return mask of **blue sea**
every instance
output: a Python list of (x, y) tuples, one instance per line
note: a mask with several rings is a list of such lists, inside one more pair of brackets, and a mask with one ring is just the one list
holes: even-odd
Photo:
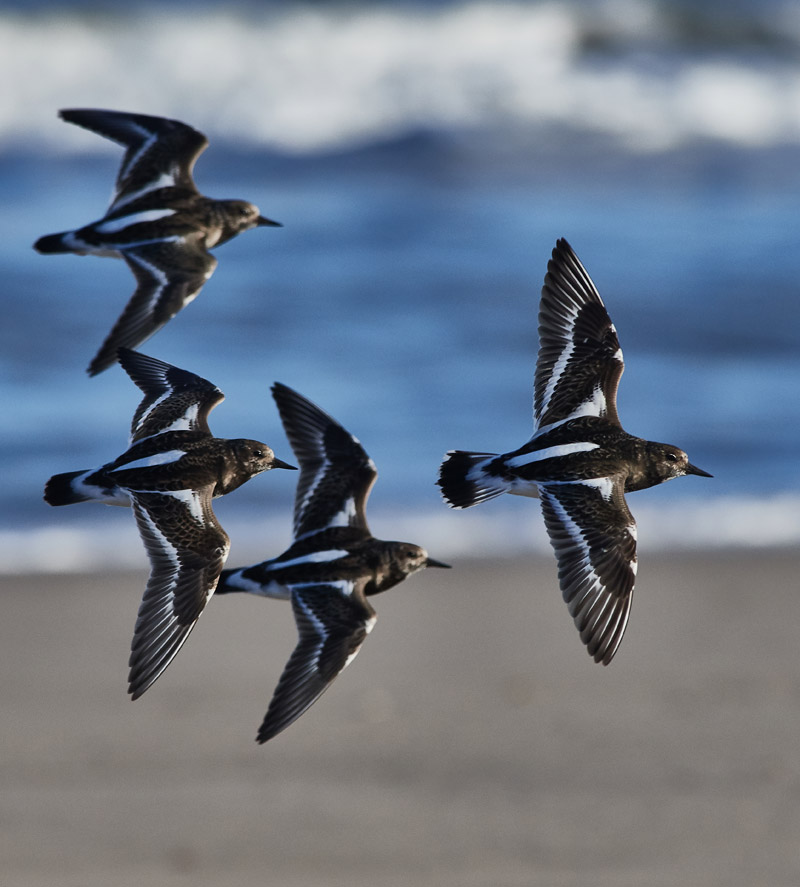
[[(265, 439), (285, 460), (294, 461), (268, 388), (277, 379), (311, 398), (359, 437), (381, 471), (368, 510), (375, 535), (418, 542), (440, 559), (549, 550), (537, 502), (508, 496), (463, 513), (446, 509), (434, 484), (441, 457), (450, 447), (505, 452), (529, 438), (538, 300), (548, 258), (557, 237), (567, 237), (594, 278), (619, 332), (627, 367), (620, 389), (620, 415), (630, 433), (679, 445), (715, 479), (688, 478), (630, 496), (642, 550), (789, 545), (800, 542), (800, 5), (770, 0), (479, 2), (420, 3), (0, 3), (0, 250), (4, 323), (0, 327), (3, 491), (0, 518), (0, 572), (147, 567), (130, 512), (93, 505), (52, 510), (41, 499), (50, 474), (98, 465), (122, 453), (140, 393), (118, 366), (91, 380), (84, 370), (134, 289), (124, 262), (90, 257), (37, 255), (30, 246), (39, 235), (80, 226), (104, 214), (122, 149), (56, 117), (60, 107), (103, 107), (176, 117), (207, 133), (211, 144), (194, 169), (199, 188), (209, 196), (248, 198), (285, 227), (250, 231), (215, 251), (220, 265), (197, 299), (140, 350), (213, 380), (227, 396), (210, 418), (216, 436)], [(278, 554), (289, 541), (295, 474), (273, 471), (214, 504), (233, 543), (229, 566)]]

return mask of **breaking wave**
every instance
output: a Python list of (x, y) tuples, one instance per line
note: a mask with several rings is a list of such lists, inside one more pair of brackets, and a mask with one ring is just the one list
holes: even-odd
[(54, 120), (55, 109), (79, 105), (143, 111), (186, 119), (218, 139), (226, 137), (242, 145), (298, 153), (334, 151), (390, 140), (418, 131), (536, 130), (559, 127), (613, 139), (625, 150), (663, 150), (707, 139), (753, 147), (800, 142), (800, 64), (800, 13), (794, 3), (691, 4), (632, 0), (521, 3), (476, 1), (428, 5), (391, 4), (337, 5), (199, 6), (188, 13), (173, 3), (129, 9), (108, 4), (90, 13), (44, 6), (35, 13), (0, 12), (0, 77), (10, 88), (0, 111), (0, 148), (39, 146), (78, 151), (110, 150), (109, 145)]

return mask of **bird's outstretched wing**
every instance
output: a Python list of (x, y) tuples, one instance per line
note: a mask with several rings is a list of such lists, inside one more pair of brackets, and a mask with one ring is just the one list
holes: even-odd
[(294, 538), (334, 526), (353, 526), (368, 532), (365, 510), (368, 497), (377, 477), (377, 468), (358, 440), (330, 416), (306, 398), (284, 385), (276, 382), (271, 388), (289, 441), (300, 465), (300, 475), (295, 498), (294, 517)]
[(196, 160), (208, 144), (206, 137), (195, 129), (177, 120), (141, 114), (98, 109), (64, 109), (58, 113), (62, 119), (80, 126), (124, 146), (126, 150), (116, 181), (115, 191), (108, 212), (116, 211), (131, 201), (157, 189), (172, 187), (196, 193), (192, 172)]
[(121, 254), (136, 278), (137, 287), (125, 308), (88, 368), (89, 375), (96, 375), (114, 364), (119, 348), (135, 348), (160, 329), (185, 306), (195, 298), (218, 264), (214, 257), (197, 245), (197, 238), (184, 241), (162, 241), (123, 250)]
[(162, 674), (183, 645), (213, 593), (229, 551), (229, 539), (217, 520), (211, 508), (213, 485), (197, 491), (185, 490), (169, 493), (159, 492), (131, 491), (132, 504), (139, 530), (151, 564), (151, 572), (138, 613), (129, 662), (129, 692), (134, 700), (142, 695)]
[(561, 590), (582, 640), (595, 661), (608, 665), (622, 640), (630, 612), (637, 565), (635, 522), (625, 502), (622, 482), (607, 477), (579, 482), (543, 483), (538, 486), (546, 527), (557, 558)]
[(134, 443), (167, 431), (199, 431), (209, 434), (208, 417), (211, 410), (225, 398), (223, 392), (210, 382), (197, 375), (154, 358), (123, 347), (119, 352), (120, 363), (137, 386), (143, 391), (145, 396), (135, 411), (131, 427), (131, 442)]
[(619, 425), (616, 402), (618, 384), (624, 368), (624, 361), (616, 330), (590, 277), (566, 240), (560, 239), (552, 253), (542, 291), (539, 314), (539, 330), (540, 346), (534, 380), (534, 425), (537, 430), (558, 421), (587, 415), (604, 417)]
[(341, 580), (324, 583), (292, 586), (292, 603), (299, 636), (298, 643), (289, 660), (280, 679), (257, 737), (258, 742), (264, 743), (286, 728), (298, 718), (315, 702), (356, 655), (376, 620), (376, 614), (363, 595), (364, 580), (356, 582)]

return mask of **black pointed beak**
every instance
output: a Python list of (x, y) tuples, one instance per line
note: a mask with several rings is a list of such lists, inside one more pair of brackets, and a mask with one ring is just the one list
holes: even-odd
[(447, 564), (429, 557), (428, 557), (425, 563), (425, 567), (429, 567), (446, 568), (450, 570), (451, 566)]
[(267, 218), (260, 215), (257, 219), (256, 225), (260, 226), (283, 227), (281, 223)]
[(686, 470), (686, 475), (695, 475), (699, 476), (712, 478), (714, 476), (709, 473), (688, 463)]
[(279, 468), (291, 470), (299, 470), (295, 467), (279, 459), (275, 458), (273, 461), (271, 468)]

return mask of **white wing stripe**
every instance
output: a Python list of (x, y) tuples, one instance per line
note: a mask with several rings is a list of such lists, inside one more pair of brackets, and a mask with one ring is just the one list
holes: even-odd
[(153, 536), (159, 541), (162, 549), (177, 571), (180, 564), (177, 549), (159, 529), (147, 511), (143, 506), (138, 505), (138, 511), (142, 518), (145, 522)]
[(167, 173), (163, 173), (159, 178), (148, 183), (136, 191), (128, 193), (122, 198), (116, 200), (112, 203), (115, 208), (119, 208), (128, 204), (134, 201), (140, 197), (155, 190), (168, 187), (173, 187), (175, 183), (174, 175)]
[(199, 409), (199, 404), (193, 404), (187, 409), (183, 415), (175, 419), (175, 421), (162, 430), (166, 431), (191, 430), (198, 417)]
[[(580, 485), (596, 489), (606, 501), (610, 501), (613, 495), (614, 483), (614, 479), (607, 477), (562, 481), (548, 480), (545, 486)], [(559, 510), (563, 511), (561, 504), (552, 494), (549, 499), (558, 504)]]
[(187, 505), (191, 515), (198, 524), (204, 525), (204, 515), (201, 500), (199, 494), (193, 490), (179, 490), (170, 492), (163, 494), (171, 496)]
[(545, 448), (517, 456), (512, 459), (507, 460), (506, 465), (511, 468), (518, 468), (535, 462), (569, 455), (582, 452), (587, 452), (599, 448), (599, 444), (586, 441), (582, 442), (569, 443)]
[(117, 470), (124, 470), (151, 467), (153, 466), (176, 462), (185, 455), (185, 451), (181, 450), (172, 450), (154, 454), (132, 461), (120, 466)]
[(326, 459), (317, 471), (302, 501), (299, 511), (302, 514), (308, 506), (311, 500), (313, 499), (316, 488), (318, 486), (321, 479), (330, 467), (330, 462)]
[[(200, 496), (196, 491), (186, 489), (173, 491), (155, 490), (145, 490), (131, 489), (131, 493), (147, 493), (160, 496), (171, 497), (187, 505), (192, 518), (204, 527), (205, 521)], [(146, 515), (148, 522), (153, 528), (160, 538), (164, 540), (164, 544), (169, 546), (171, 550), (176, 551), (178, 550), (168, 542), (161, 532), (157, 530), (152, 520), (141, 505), (140, 510)]]
[[(318, 486), (332, 466), (330, 461), (326, 458), (318, 469), (298, 509), (298, 524), (304, 519), (306, 509), (313, 500)], [(326, 527), (349, 526), (350, 522), (356, 515), (356, 506), (353, 498), (349, 497), (342, 502), (342, 508), (327, 522)], [(317, 532), (316, 528), (311, 532)], [(303, 535), (296, 538), (303, 538)]]
[[(540, 415), (546, 413), (556, 388), (565, 370), (574, 349), (574, 344), (570, 336), (567, 344), (562, 351), (557, 360), (550, 375), (542, 400), (540, 411)], [(578, 315), (575, 312), (573, 319)]]
[(267, 571), (274, 570), (281, 570), (288, 567), (292, 567), (303, 564), (333, 561), (348, 555), (347, 550), (338, 550), (332, 549), (321, 551), (311, 552), (305, 555), (285, 561), (281, 561), (268, 564), (265, 568)]
[[(377, 620), (377, 616), (372, 616), (365, 622), (364, 627), (367, 634), (371, 632)], [(360, 644), (347, 658), (343, 666), (343, 670), (350, 664), (360, 651)]]
[(143, 141), (138, 151), (132, 155), (129, 161), (121, 170), (119, 178), (122, 179), (126, 178), (130, 172), (153, 145), (158, 141), (158, 135), (134, 123), (129, 123), (132, 129), (144, 137)]
[(163, 402), (173, 394), (172, 390), (167, 390), (151, 403), (143, 413), (138, 422), (142, 424), (157, 406)]
[(158, 220), (174, 214), (176, 210), (168, 208), (144, 211), (106, 221), (96, 226), (96, 232), (103, 234), (114, 234), (124, 230), (130, 226), (136, 224), (149, 222)]
[[(571, 517), (558, 499), (544, 487), (543, 491), (565, 529), (575, 544), (581, 549), (583, 557), (582, 563), (585, 572), (586, 590), (582, 597), (591, 591), (599, 591), (605, 586), (591, 563), (590, 556), (590, 549), (580, 527)], [(585, 482), (589, 485), (595, 485), (591, 482)], [(608, 479), (601, 479), (610, 483)], [(576, 606), (574, 600), (571, 605)]]

